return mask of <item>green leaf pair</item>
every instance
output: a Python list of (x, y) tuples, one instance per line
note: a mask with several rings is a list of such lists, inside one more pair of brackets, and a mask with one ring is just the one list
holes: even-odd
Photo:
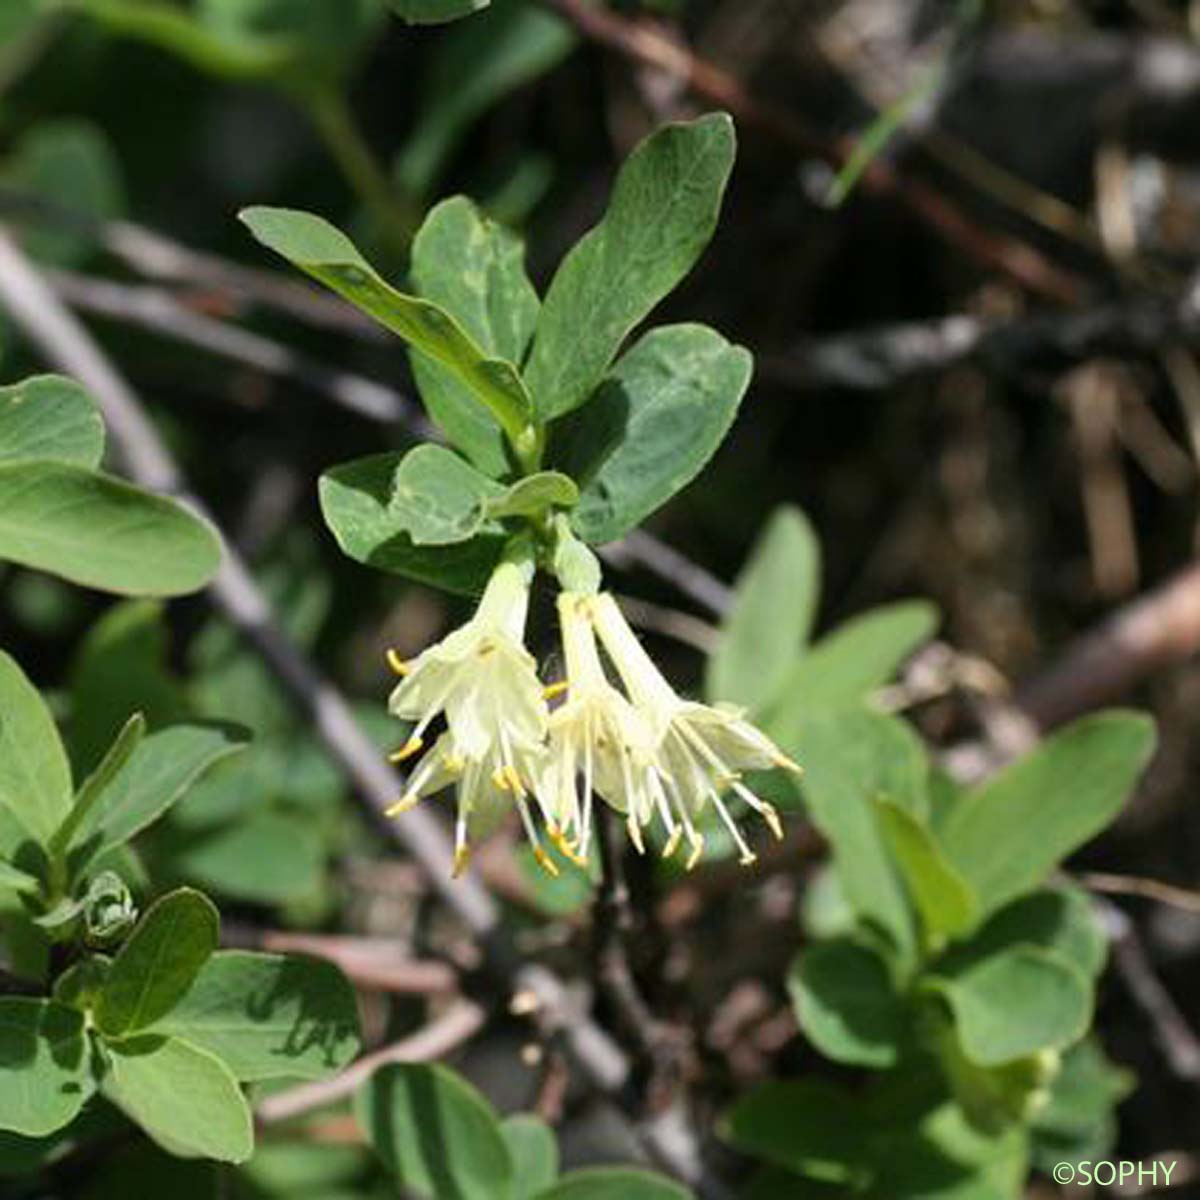
[[(982, 1135), (1002, 1137), (1006, 1129), (1029, 1124), (1051, 1100), (1062, 1058), (1087, 1032), (1106, 946), (1086, 896), (1076, 890), (1039, 887), (1055, 866), (1113, 819), (1145, 764), (1154, 740), (1149, 722), (1133, 713), (1104, 713), (1081, 721), (1049, 739), (1028, 757), (972, 791), (952, 794), (944, 781), (930, 778), (920, 745), (894, 718), (866, 713), (838, 712), (808, 719), (797, 752), (808, 769), (803, 786), (812, 819), (833, 846), (831, 878), (844, 914), (828, 936), (803, 950), (788, 980), (801, 1028), (818, 1049), (838, 1062), (903, 1073), (933, 1054), (956, 1106)], [(1082, 1142), (1110, 1124), (1111, 1105), (1078, 1138)]]
[(104, 450), (104, 429), (94, 403), (74, 382), (57, 376), (42, 376), (0, 390), (0, 559), (51, 573), (87, 587), (129, 595), (178, 595), (196, 591), (210, 580), (218, 569), (221, 551), (217, 536), (208, 524), (173, 501), (152, 494), (98, 471)]
[(112, 961), (97, 955), (80, 961), (57, 981), (53, 1000), (0, 1000), (0, 1044), (16, 1078), (0, 1094), (0, 1127), (29, 1137), (44, 1136), (72, 1121), (97, 1089), (170, 1153), (239, 1163), (251, 1157), (254, 1144), (251, 1114), (239, 1084), (274, 1078), (318, 1078), (342, 1068), (358, 1051), (359, 1041), (354, 995), (339, 971), (330, 964), (263, 954), (216, 951), (220, 921), (215, 907), (198, 892), (181, 888), (153, 904)]
[(415, 380), (430, 414), (458, 453), (422, 446), (403, 456), (378, 456), (337, 467), (321, 479), (322, 512), (344, 551), (358, 561), (461, 591), (478, 591), (507, 536), (526, 526), (551, 543), (554, 513), (566, 513), (572, 536), (592, 544), (613, 540), (631, 529), (693, 479), (726, 435), (751, 376), (751, 356), (702, 325), (675, 325), (652, 330), (620, 355), (628, 335), (690, 270), (713, 232), (735, 149), (730, 118), (721, 113), (662, 129), (640, 145), (621, 168), (605, 217), (565, 256), (542, 302), (525, 274), (522, 243), (459, 196), (433, 208), (413, 243), (411, 275), (416, 294), (401, 292), (382, 279), (341, 232), (312, 214), (279, 209), (249, 208), (241, 217), (260, 241), (348, 300), (409, 343)]
[(102, 856), (123, 845), (160, 817), (204, 771), (245, 744), (242, 733), (217, 725), (178, 725), (146, 737), (144, 721), (139, 714), (130, 719), (98, 766), (76, 792), (62, 739), (41, 697), (12, 658), (0, 651), (0, 810), (6, 812), (15, 829), (5, 875), (14, 891), (41, 892), (51, 904), (70, 894), (86, 879), (89, 868)]
[(687, 1190), (651, 1172), (622, 1168), (604, 1168), (576, 1171), (560, 1177), (558, 1149), (552, 1131), (536, 1117), (521, 1114), (501, 1120), (486, 1099), (454, 1071), (438, 1065), (390, 1065), (375, 1073), (359, 1092), (354, 1105), (358, 1121), (377, 1154), (407, 1194), (426, 1200), (687, 1200)]

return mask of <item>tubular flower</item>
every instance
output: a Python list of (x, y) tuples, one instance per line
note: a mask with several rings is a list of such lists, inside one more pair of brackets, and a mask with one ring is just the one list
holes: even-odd
[(552, 865), (539, 842), (529, 806), (532, 779), (544, 755), (549, 713), (533, 659), (522, 642), (529, 601), (530, 568), (505, 560), (494, 570), (473, 619), (407, 664), (390, 655), (393, 666), (403, 677), (390, 698), (389, 709), (396, 717), (415, 722), (409, 738), (392, 761), (406, 761), (424, 748), (424, 734), (442, 713), (449, 729), (414, 769), (404, 794), (388, 815), (405, 811), (426, 796), (454, 782), (458, 788), (455, 869), (461, 872), (469, 857), (468, 836), (492, 823), (506, 800), (516, 805), (540, 863)]
[(590, 612), (592, 597), (565, 591), (557, 599), (566, 670), (566, 700), (552, 713), (549, 723), (549, 754), (539, 789), (548, 817), (552, 820), (551, 833), (560, 849), (579, 864), (586, 860), (592, 832), (593, 795), (598, 793), (611, 807), (625, 815), (631, 841), (642, 851), (641, 827), (648, 821), (655, 802), (656, 772), (652, 731), (636, 708), (606, 678), (596, 643)]
[(652, 730), (655, 739), (658, 767), (656, 782), (666, 793), (657, 808), (669, 835), (665, 854), (671, 854), (683, 836), (691, 847), (686, 867), (693, 868), (703, 853), (704, 840), (693, 821), (709, 804), (713, 805), (740, 851), (742, 864), (750, 864), (756, 859), (722, 798), (731, 790), (765, 821), (777, 839), (783, 836), (777, 811), (742, 783), (742, 771), (780, 767), (799, 772), (799, 768), (765, 735), (733, 708), (710, 706), (682, 699), (661, 674), (624, 618), (611, 595), (601, 594), (592, 601), (593, 620), (601, 641), (634, 704)]

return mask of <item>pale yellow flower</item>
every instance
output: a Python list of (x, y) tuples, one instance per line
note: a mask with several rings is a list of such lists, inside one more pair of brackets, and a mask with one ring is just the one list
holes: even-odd
[(456, 871), (466, 866), (470, 834), (492, 824), (507, 802), (515, 804), (542, 865), (554, 866), (539, 843), (529, 806), (533, 780), (544, 758), (549, 713), (534, 661), (523, 642), (532, 567), (505, 560), (494, 570), (473, 619), (407, 664), (389, 656), (402, 679), (390, 698), (389, 709), (395, 716), (415, 723), (408, 739), (392, 760), (405, 761), (421, 751), (428, 726), (444, 713), (448, 731), (414, 769), (405, 792), (388, 815), (404, 811), (424, 797), (454, 783), (458, 791), (458, 819), (456, 827)]
[(738, 709), (705, 705), (681, 698), (659, 671), (624, 618), (611, 594), (599, 594), (590, 605), (599, 638), (626, 688), (631, 701), (654, 733), (659, 779), (669, 802), (660, 806), (669, 839), (666, 854), (673, 851), (682, 833), (689, 842), (688, 868), (694, 867), (703, 853), (704, 839), (695, 826), (695, 819), (711, 803), (738, 847), (744, 865), (756, 859), (722, 797), (731, 790), (765, 820), (775, 837), (782, 838), (782, 827), (776, 810), (742, 783), (742, 772), (780, 767), (799, 772), (799, 768), (764, 734), (744, 718)]
[(551, 831), (560, 849), (578, 862), (586, 861), (593, 829), (593, 796), (598, 793), (613, 809), (625, 815), (629, 835), (639, 851), (643, 849), (641, 826), (648, 821), (655, 802), (656, 770), (652, 732), (631, 702), (607, 679), (598, 652), (590, 612), (592, 597), (564, 591), (557, 599), (566, 671), (566, 699), (551, 715), (549, 725), (549, 755), (538, 787), (544, 810), (557, 827)]

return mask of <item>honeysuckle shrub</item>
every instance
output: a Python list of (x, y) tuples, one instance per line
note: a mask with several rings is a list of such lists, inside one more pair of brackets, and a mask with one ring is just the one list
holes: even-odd
[[(650, 329), (623, 351), (628, 336), (694, 265), (715, 227), (736, 144), (729, 116), (714, 114), (659, 130), (636, 148), (619, 171), (605, 216), (565, 255), (542, 300), (526, 275), (521, 241), (460, 196), (434, 206), (413, 241), (411, 294), (394, 288), (366, 261), (348, 237), (316, 215), (254, 207), (241, 216), (256, 238), (408, 342), (421, 399), (451, 445), (431, 443), (333, 468), (321, 481), (322, 511), (342, 550), (360, 562), (454, 590), (483, 593), (473, 619), (411, 662), (391, 659), (401, 677), (389, 709), (411, 725), (395, 761), (417, 760), (395, 814), (453, 783), (457, 793), (455, 870), (466, 868), (471, 841), (515, 808), (538, 863), (554, 876), (561, 870), (553, 854), (585, 868), (592, 843), (594, 796), (620, 814), (636, 847), (657, 836), (665, 858), (683, 847), (689, 869), (704, 855), (706, 825), (719, 823), (748, 865), (756, 856), (726, 802), (731, 795), (782, 838), (778, 813), (742, 780), (746, 772), (798, 766), (736, 709), (682, 699), (661, 674), (603, 586), (594, 545), (620, 538), (696, 477), (728, 431), (750, 379), (751, 356), (704, 325), (686, 324)], [(556, 584), (566, 677), (543, 681), (524, 642), (531, 584), (538, 569)], [(447, 731), (429, 748), (424, 735), (444, 714)], [(600, 648), (621, 684), (609, 681)]]
[[(1107, 938), (1089, 896), (1058, 871), (1064, 859), (1110, 824), (1127, 802), (1154, 748), (1150, 719), (1123, 709), (1092, 714), (1053, 734), (1029, 754), (973, 788), (961, 786), (940, 769), (910, 724), (873, 702), (896, 668), (936, 628), (935, 610), (922, 602), (900, 602), (863, 615), (811, 643), (809, 637), (820, 585), (819, 546), (803, 513), (783, 508), (768, 524), (739, 582), (735, 603), (706, 675), (710, 693), (740, 699), (806, 768), (794, 797), (830, 846), (829, 862), (810, 881), (799, 916), (804, 941), (785, 981), (802, 1035), (822, 1056), (861, 1074), (854, 1086), (811, 1076), (765, 1083), (732, 1104), (722, 1123), (727, 1140), (766, 1165), (750, 1193), (757, 1197), (816, 1195), (1014, 1197), (1023, 1194), (1030, 1168), (1105, 1156), (1114, 1148), (1114, 1109), (1130, 1088), (1129, 1074), (1110, 1063), (1090, 1033), (1097, 983), (1107, 959)], [(763, 614), (782, 611), (790, 599), (791, 621), (763, 622)]]

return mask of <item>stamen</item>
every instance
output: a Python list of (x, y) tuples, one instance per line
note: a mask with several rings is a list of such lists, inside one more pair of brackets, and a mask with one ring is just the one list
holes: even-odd
[(528, 803), (523, 795), (516, 795), (515, 800), (518, 811), (527, 836), (532, 846), (535, 859), (542, 868), (553, 877), (557, 878), (560, 873), (558, 867), (549, 856), (541, 845), (529, 809)]
[(576, 866), (584, 868), (589, 864), (587, 858), (582, 858), (577, 854), (573, 845), (559, 827), (553, 825), (547, 827), (547, 834), (551, 841), (561, 854)]
[(410, 790), (384, 811), (385, 817), (391, 818), (402, 814), (412, 809), (420, 802), (421, 796), (417, 793)]
[(511, 786), (507, 775), (505, 766), (498, 766), (491, 772), (491, 780), (494, 786), (501, 792), (508, 792)]
[(393, 648), (389, 648), (386, 652), (386, 659), (389, 666), (396, 675), (403, 678), (409, 674), (411, 670), (410, 664), (403, 660), (397, 651)]
[(705, 843), (704, 837), (693, 828), (689, 828), (688, 833), (691, 847), (691, 851), (685, 865), (685, 870), (689, 871), (693, 870), (700, 860), (703, 854)]
[(778, 751), (773, 757), (774, 765), (780, 768), (787, 769), (799, 775), (803, 775), (805, 772), (804, 768), (798, 764), (794, 760)]
[(592, 739), (590, 735), (591, 714), (585, 717), (583, 737), (584, 741), (584, 792), (582, 800), (582, 821), (578, 848), (580, 855), (585, 857), (590, 843), (593, 807), (594, 769), (594, 759)]
[(634, 815), (631, 812), (627, 818), (626, 824), (628, 835), (638, 854), (645, 855), (645, 847), (640, 827)]
[(782, 823), (777, 810), (774, 806), (762, 800), (743, 784), (736, 782), (733, 786), (736, 794), (753, 810), (761, 816), (777, 840), (783, 840), (784, 834)]
[(668, 835), (668, 839), (661, 853), (664, 859), (672, 857), (678, 847), (681, 831), (671, 815), (669, 804), (660, 779), (654, 768), (650, 767), (648, 771), (648, 787)]
[(715, 790), (710, 794), (719, 815), (729, 832), (740, 852), (740, 865), (749, 865), (755, 862), (757, 857), (750, 848), (725, 804)]
[(526, 796), (527, 790), (520, 776), (515, 767), (510, 764), (506, 764), (502, 769), (504, 775), (508, 782), (509, 788), (516, 796)]
[(451, 873), (453, 878), (457, 879), (464, 873), (469, 865), (471, 858), (471, 848), (469, 844), (461, 844), (455, 850), (453, 864)]
[(560, 874), (559, 869), (544, 849), (540, 846), (535, 846), (533, 852), (536, 862), (553, 878), (558, 878)]
[(554, 699), (568, 691), (570, 684), (565, 679), (543, 687), (543, 697), (548, 701)]
[(414, 735), (398, 750), (389, 755), (389, 760), (394, 763), (399, 763), (405, 761), (413, 756), (423, 748), (424, 742), (422, 737)]

